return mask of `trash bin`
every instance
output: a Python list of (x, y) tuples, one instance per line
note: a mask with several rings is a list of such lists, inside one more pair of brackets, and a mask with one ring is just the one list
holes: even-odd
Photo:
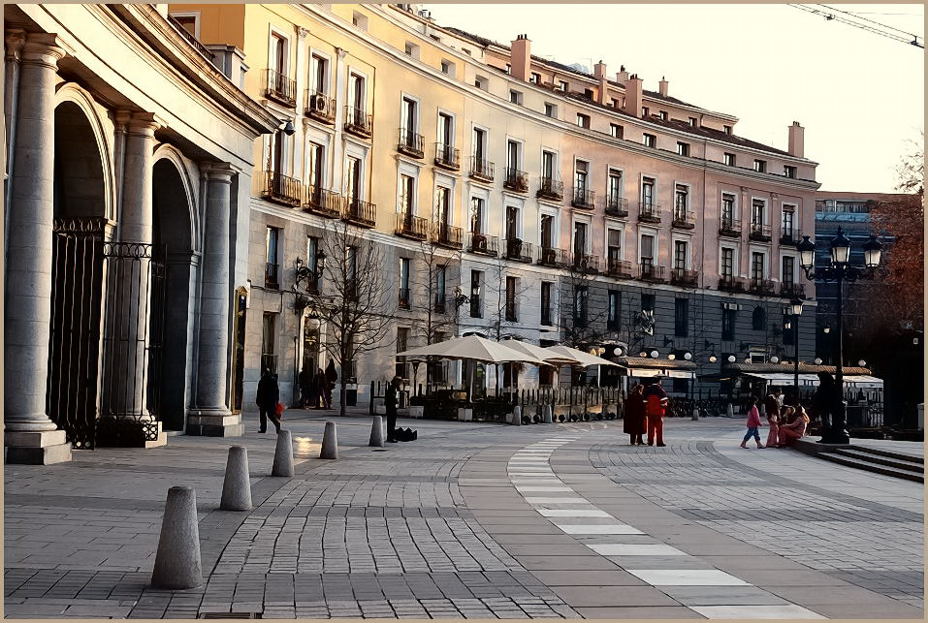
[(357, 405), (357, 384), (346, 384), (346, 406), (352, 407)]

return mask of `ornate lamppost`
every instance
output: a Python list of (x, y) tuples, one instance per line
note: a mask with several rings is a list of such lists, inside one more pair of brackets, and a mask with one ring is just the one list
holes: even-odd
[(853, 282), (859, 279), (870, 278), (872, 270), (879, 266), (883, 247), (874, 234), (863, 246), (864, 256), (864, 266), (852, 265), (850, 261), (851, 243), (839, 226), (837, 234), (830, 242), (830, 266), (815, 268), (815, 244), (805, 235), (797, 247), (800, 253), (800, 262), (809, 280), (835, 281), (837, 286), (837, 305), (836, 310), (837, 328), (837, 353), (834, 403), (831, 409), (831, 423), (824, 432), (820, 443), (839, 444), (848, 444), (850, 439), (846, 429), (846, 406), (843, 395), (843, 286), (845, 281)]

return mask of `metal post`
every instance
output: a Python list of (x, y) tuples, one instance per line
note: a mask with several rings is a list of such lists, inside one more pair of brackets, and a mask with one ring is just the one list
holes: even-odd
[(793, 320), (794, 324), (794, 394), (795, 406), (797, 410), (801, 403), (800, 399), (799, 376), (799, 315), (795, 315)]

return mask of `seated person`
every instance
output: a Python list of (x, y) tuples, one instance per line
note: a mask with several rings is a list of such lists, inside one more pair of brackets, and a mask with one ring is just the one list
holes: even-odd
[(786, 447), (795, 440), (801, 438), (805, 435), (807, 426), (811, 420), (803, 407), (799, 406), (794, 418), (792, 422), (780, 425), (778, 433), (779, 437), (779, 447)]

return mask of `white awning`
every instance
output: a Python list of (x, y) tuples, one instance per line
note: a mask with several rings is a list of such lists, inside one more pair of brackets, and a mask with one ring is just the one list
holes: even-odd
[[(768, 384), (776, 386), (792, 386), (794, 383), (794, 375), (785, 373), (778, 372), (776, 373), (742, 373), (746, 376), (765, 380)], [(866, 375), (850, 375), (843, 378), (846, 387), (865, 388), (883, 388), (883, 381), (878, 378)], [(818, 378), (816, 374), (804, 373), (806, 374), (799, 374), (799, 382), (801, 386), (818, 386)]]
[(642, 378), (651, 378), (660, 376), (672, 378), (677, 378), (692, 379), (696, 377), (694, 371), (688, 370), (661, 369), (657, 368), (628, 368), (627, 375), (631, 377)]
[(846, 386), (852, 386), (856, 388), (860, 388), (883, 389), (883, 380), (878, 378), (867, 375), (852, 375), (844, 377), (844, 382)]

